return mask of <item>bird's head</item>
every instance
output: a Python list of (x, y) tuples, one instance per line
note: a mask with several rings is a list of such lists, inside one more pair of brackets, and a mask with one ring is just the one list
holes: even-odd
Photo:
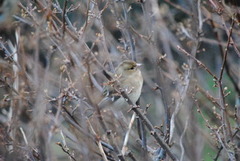
[(139, 71), (140, 71), (138, 67), (142, 65), (137, 63), (134, 61), (130, 60), (126, 60), (121, 63), (119, 65), (116, 69), (116, 74), (118, 75), (127, 76), (131, 75), (136, 72)]

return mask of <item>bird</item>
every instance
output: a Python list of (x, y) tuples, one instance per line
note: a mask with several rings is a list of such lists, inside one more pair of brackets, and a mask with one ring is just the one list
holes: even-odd
[(142, 65), (131, 60), (124, 60), (116, 67), (114, 75), (113, 73), (106, 73), (110, 79), (106, 82), (103, 83), (104, 87), (103, 88), (103, 94), (104, 98), (102, 99), (98, 105), (100, 109), (106, 108), (110, 106), (111, 106), (114, 111), (126, 111), (122, 113), (124, 113), (128, 111), (129, 110), (129, 106), (125, 99), (121, 96), (120, 89), (125, 91), (132, 103), (136, 104), (141, 94), (143, 83), (143, 79), (141, 71), (139, 68)]
[[(129, 98), (133, 104), (136, 104), (140, 97), (142, 89), (143, 83), (143, 79), (141, 71), (139, 68), (142, 65), (131, 60), (125, 60), (119, 64), (116, 68), (114, 74), (105, 72), (105, 76), (110, 80), (104, 83), (103, 93), (104, 97), (100, 102), (98, 105), (100, 109), (106, 108), (110, 109), (114, 113), (111, 113), (115, 116), (114, 120), (111, 116), (111, 122), (113, 122), (116, 118), (118, 125), (117, 125), (113, 123), (114, 127), (115, 126), (121, 129), (122, 128), (125, 134), (122, 151), (122, 154), (125, 155), (127, 147), (128, 140), (133, 123), (136, 117), (135, 111), (132, 115), (131, 120), (128, 114), (130, 107), (126, 99), (122, 96), (121, 91), (124, 90), (125, 94), (129, 95), (128, 96), (128, 100)], [(118, 135), (119, 136), (123, 134), (121, 131)], [(125, 133), (126, 129), (128, 131)]]

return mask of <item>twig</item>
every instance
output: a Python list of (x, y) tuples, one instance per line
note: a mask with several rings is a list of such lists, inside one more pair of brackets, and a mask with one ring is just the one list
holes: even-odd
[[(219, 157), (221, 152), (223, 148), (222, 144), (218, 151), (216, 157), (212, 160), (217, 161), (218, 160), (218, 156)], [(240, 129), (238, 128), (234, 133), (232, 137), (233, 138), (236, 136)], [(229, 138), (228, 143), (231, 141)]]
[(63, 146), (67, 146), (65, 137), (61, 128), (60, 132), (61, 138), (62, 136)]
[(107, 157), (104, 151), (102, 146), (101, 141), (98, 141), (97, 143), (100, 151), (103, 156), (104, 161), (108, 161)]
[(103, 146), (108, 149), (112, 151), (114, 151), (114, 148), (110, 145), (102, 141), (101, 142), (102, 146)]
[(133, 30), (133, 34), (134, 33), (139, 37), (151, 44), (155, 43), (151, 40), (151, 38), (153, 36), (149, 35), (151, 36), (146, 36), (142, 34), (138, 33), (138, 31), (136, 31), (131, 25), (130, 28), (132, 32)]
[(218, 78), (219, 83), (221, 83), (224, 69), (225, 66), (228, 53), (228, 48), (230, 44), (231, 39), (232, 31), (234, 24), (234, 22), (233, 19), (230, 27), (230, 30), (228, 36), (227, 46), (225, 50), (225, 52), (223, 56), (223, 60), (220, 74), (219, 79)]
[[(74, 28), (70, 23), (70, 21), (68, 21), (67, 17), (65, 17), (66, 21), (70, 24), (67, 25), (69, 26), (64, 29), (66, 29), (66, 31), (73, 40), (77, 42), (79, 41), (79, 38), (77, 33)], [(62, 22), (54, 13), (50, 12), (49, 14), (51, 14), (48, 16), (52, 16), (55, 20), (57, 20), (58, 23), (62, 24)], [(36, 2), (39, 6), (41, 10), (45, 10), (46, 7), (43, 5), (41, 1), (37, 0), (36, 1)], [(25, 9), (28, 13), (28, 10), (24, 8), (24, 11)], [(51, 21), (53, 24), (53, 19)], [(69, 27), (71, 28), (71, 30), (68, 28)], [(73, 32), (75, 33), (72, 33)]]
[(69, 149), (65, 147), (59, 142), (55, 143), (62, 148), (63, 152), (65, 152), (69, 157), (75, 161), (76, 161), (76, 160), (72, 154), (71, 154)]
[[(166, 142), (168, 145), (170, 138), (170, 122), (171, 118), (170, 113), (170, 108), (167, 104), (167, 102), (165, 94), (167, 92), (163, 91), (164, 89), (160, 87), (156, 84), (155, 90), (156, 89), (158, 89), (160, 92), (164, 107), (165, 113), (165, 122), (166, 126), (165, 131), (165, 135), (164, 133)], [(160, 80), (161, 78), (163, 83), (163, 78), (162, 80), (163, 76), (161, 70), (160, 73)]]
[[(228, 53), (228, 48), (230, 44), (231, 37), (233, 25), (234, 25), (234, 21), (232, 19), (232, 25), (231, 23), (230, 31), (228, 37), (227, 46), (225, 50), (225, 52), (223, 56), (223, 60), (220, 73), (218, 81), (220, 95), (221, 97), (220, 102), (222, 109), (222, 120), (223, 128), (224, 130), (226, 125), (227, 126), (227, 130), (228, 134), (230, 137), (232, 136), (231, 127), (229, 120), (228, 120), (226, 107), (225, 100), (224, 92), (222, 84), (223, 71), (224, 71), (225, 66)], [(225, 133), (224, 131), (225, 141), (227, 141), (227, 137)]]
[[(222, 66), (220, 74), (220, 77), (219, 78), (210, 71), (211, 70), (204, 65), (206, 64), (204, 64), (196, 58), (194, 57), (182, 48), (179, 46), (176, 47), (183, 53), (197, 62), (198, 65), (204, 68), (204, 70), (208, 72), (214, 79), (214, 81), (218, 81), (216, 82), (218, 83), (221, 96), (220, 104), (222, 109), (222, 117), (223, 123), (225, 126), (225, 122), (226, 120), (228, 132), (231, 137), (231, 133), (230, 124), (227, 118), (226, 119), (226, 114), (225, 101), (223, 91), (222, 84), (221, 79), (222, 81), (222, 74), (223, 66)], [(223, 63), (224, 65), (224, 62)], [(226, 137), (225, 138), (226, 140)]]
[(4, 83), (6, 87), (10, 88), (15, 94), (20, 95), (18, 91), (11, 85), (5, 80), (4, 80), (0, 78), (0, 82)]
[(97, 143), (97, 144), (99, 148), (99, 150), (102, 155), (104, 161), (108, 161), (107, 157), (104, 151), (102, 146), (100, 137), (99, 137), (93, 128), (88, 118), (87, 121), (87, 122), (90, 128), (93, 133), (94, 137), (95, 136)]
[(124, 90), (120, 90), (121, 94), (126, 101), (132, 108), (131, 110), (134, 111), (145, 124), (148, 129), (150, 132), (150, 133), (155, 139), (164, 150), (166, 150), (167, 154), (171, 157), (172, 160), (177, 160), (177, 159), (173, 153), (171, 152), (170, 148), (161, 138), (155, 130), (152, 124), (147, 118), (147, 117), (142, 114), (141, 112), (136, 106), (129, 98), (125, 92)]
[(192, 16), (192, 13), (180, 6), (175, 4), (169, 0), (164, 0), (164, 1), (172, 6), (177, 9), (188, 15)]
[(128, 129), (125, 136), (123, 145), (122, 150), (122, 155), (124, 156), (126, 153), (127, 149), (127, 145), (129, 137), (130, 132), (133, 125), (134, 121), (136, 117), (136, 113), (133, 113), (133, 114), (130, 121), (128, 128)]
[(27, 146), (28, 146), (28, 142), (24, 131), (22, 127), (20, 127), (20, 130), (23, 136), (24, 141)]
[(197, 3), (198, 15), (198, 19), (199, 27), (198, 27), (200, 34), (202, 31), (203, 21), (202, 17), (201, 6), (201, 0), (198, 0)]
[[(138, 117), (137, 119), (137, 123), (138, 131), (139, 138), (141, 139), (142, 144), (141, 144), (143, 149), (146, 150), (147, 150), (147, 143), (146, 132), (145, 127), (142, 121), (142, 119), (141, 121)], [(140, 97), (136, 103), (137, 106), (141, 105), (140, 104)], [(147, 105), (146, 109), (148, 107)]]
[(216, 131), (216, 135), (223, 148), (223, 150), (224, 148), (226, 152), (227, 152), (229, 160), (231, 161), (235, 161), (236, 159), (233, 155), (231, 151), (227, 149), (227, 147), (225, 145), (224, 141), (223, 141), (221, 136), (220, 136), (219, 132), (221, 128), (222, 127), (225, 125), (221, 125), (223, 126), (220, 126), (218, 130)]
[(231, 139), (230, 139), (226, 142), (222, 141), (222, 139), (219, 133), (219, 130), (225, 125), (221, 125), (216, 132), (216, 129), (212, 126), (210, 125), (209, 120), (205, 117), (200, 108), (198, 104), (198, 102), (196, 98), (195, 100), (195, 104), (197, 107), (197, 112), (200, 113), (200, 114), (205, 122), (207, 127), (212, 131), (214, 132), (216, 137), (218, 138), (219, 142), (221, 145), (221, 147), (220, 147), (218, 152), (215, 158), (214, 157), (214, 161), (218, 161), (217, 160), (220, 155), (221, 150), (224, 148), (227, 152), (230, 157), (229, 151), (226, 147), (226, 145), (225, 144), (230, 142), (239, 131), (239, 129), (236, 130)]
[(209, 68), (206, 67), (205, 64), (204, 64), (196, 58), (194, 57), (185, 50), (179, 46), (177, 46), (178, 50), (180, 50), (182, 53), (196, 61), (199, 66), (204, 68), (204, 70), (205, 70), (217, 81), (218, 80), (217, 76), (212, 73)]
[(67, 4), (68, 2), (68, 0), (65, 0), (64, 3), (64, 5), (62, 15), (62, 26), (63, 24), (62, 33), (62, 38), (64, 38), (65, 34), (66, 26), (65, 21), (66, 21), (65, 17)]
[[(227, 35), (230, 35), (226, 26), (225, 19), (222, 13), (224, 10), (222, 4), (218, 4), (222, 1), (217, 2), (219, 1), (217, 1), (213, 2), (213, 0), (209, 0), (215, 8), (216, 12), (221, 15), (221, 18), (226, 31)], [(238, 48), (234, 42), (234, 41), (231, 36), (230, 40), (234, 43), (232, 43), (235, 51), (237, 54), (239, 58), (240, 56), (240, 52)], [(235, 20), (231, 17), (232, 21), (233, 21)], [(231, 22), (233, 23), (235, 22)]]
[(135, 157), (134, 156), (131, 151), (128, 151), (126, 155), (130, 158), (133, 160), (131, 161), (137, 161)]
[(141, 121), (138, 117), (137, 119), (137, 123), (139, 138), (140, 138), (142, 143), (141, 144), (143, 149), (146, 150), (147, 150), (147, 145), (146, 132), (145, 127), (142, 121), (142, 119)]
[(180, 142), (181, 152), (181, 156), (180, 161), (183, 161), (183, 159), (185, 151), (183, 144), (183, 138), (186, 132), (189, 122), (189, 116), (186, 121), (184, 129), (180, 137)]
[(115, 152), (116, 150), (117, 156), (121, 161), (125, 161), (125, 159), (123, 155), (121, 154), (120, 150), (114, 140), (114, 135), (113, 137), (112, 131), (108, 130), (107, 133), (108, 139), (111, 141), (109, 142), (113, 145)]
[[(119, 2), (120, 4), (118, 4), (119, 6), (121, 3), (122, 7), (121, 5), (123, 12), (124, 15), (123, 18), (120, 16), (116, 14), (115, 17), (116, 15), (116, 21), (121, 21), (119, 22), (123, 25), (120, 27), (118, 27), (121, 31), (124, 36), (123, 38), (125, 38), (126, 36), (127, 42), (126, 44), (125, 42), (125, 47), (126, 49), (129, 45), (130, 46), (130, 50), (131, 58), (132, 60), (136, 61), (136, 51), (133, 37), (130, 31), (131, 27), (130, 27), (131, 25), (129, 23), (126, 5), (127, 4), (123, 1)], [(116, 9), (114, 7), (114, 9), (116, 13)]]
[[(233, 75), (230, 70), (229, 67), (228, 61), (226, 59), (225, 65), (226, 63), (225, 68), (227, 73), (233, 84), (235, 89), (238, 93), (240, 96), (240, 88), (239, 88), (237, 83), (234, 79)], [(218, 46), (220, 50), (222, 56), (222, 60), (224, 56), (224, 51), (223, 44), (222, 44), (220, 39), (220, 35), (216, 30), (215, 32), (215, 36), (218, 42)], [(211, 25), (213, 28), (214, 30), (216, 27), (213, 21), (211, 19), (210, 21)], [(228, 43), (227, 43), (226, 46), (230, 44)]]
[(114, 141), (114, 137), (113, 136), (112, 131), (108, 130), (108, 128), (103, 119), (102, 114), (101, 116), (101, 112), (98, 106), (97, 111), (97, 112), (100, 123), (102, 126), (105, 132), (107, 132), (107, 136), (110, 142), (114, 148), (115, 152), (117, 153), (117, 157), (122, 161), (125, 161), (125, 159), (123, 155), (121, 153), (117, 145)]
[(196, 88), (197, 92), (198, 91), (210, 101), (219, 108), (221, 108), (221, 105), (217, 102), (216, 98), (213, 97), (209, 92), (205, 91), (202, 87), (198, 86)]

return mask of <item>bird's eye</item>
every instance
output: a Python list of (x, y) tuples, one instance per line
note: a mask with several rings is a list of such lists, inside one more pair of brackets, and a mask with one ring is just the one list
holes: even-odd
[(134, 70), (136, 68), (133, 66), (128, 69), (130, 70)]

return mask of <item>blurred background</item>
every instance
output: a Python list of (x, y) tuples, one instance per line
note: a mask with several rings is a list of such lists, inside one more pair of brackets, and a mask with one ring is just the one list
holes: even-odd
[(143, 121), (137, 117), (133, 124), (129, 137), (126, 156), (121, 155), (124, 137), (128, 128), (129, 120), (133, 113), (129, 105), (123, 119), (116, 118), (113, 111), (109, 109), (99, 110), (97, 104), (103, 99), (102, 90), (106, 78), (102, 71), (114, 72), (114, 68), (123, 60), (130, 59), (142, 64), (141, 70), (144, 78), (144, 83), (139, 103), (142, 114), (148, 118), (156, 133), (166, 144), (176, 159), (184, 161), (240, 160), (240, 37), (239, 23), (240, 19), (240, 4), (238, 0), (157, 0), (29, 0), (0, 0), (0, 160), (58, 161), (75, 160), (80, 161), (99, 160), (173, 160), (148, 129)]

